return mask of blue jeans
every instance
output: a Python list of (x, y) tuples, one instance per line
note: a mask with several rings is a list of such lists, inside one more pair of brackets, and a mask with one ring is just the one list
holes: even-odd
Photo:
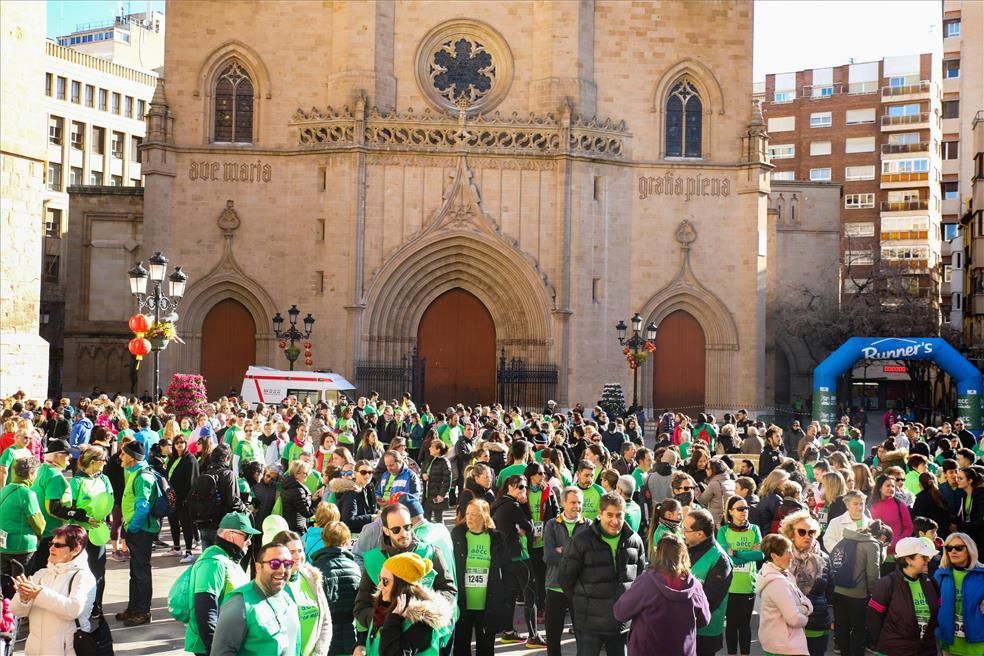
[(607, 656), (626, 656), (626, 634), (597, 634), (579, 630), (575, 627), (575, 634), (577, 646), (577, 656), (599, 656), (604, 646)]
[(129, 569), (130, 576), (129, 585), (129, 609), (132, 613), (141, 614), (146, 614), (150, 612), (153, 593), (152, 586), (151, 557), (155, 534), (142, 531), (132, 532), (126, 531), (126, 541), (130, 552)]

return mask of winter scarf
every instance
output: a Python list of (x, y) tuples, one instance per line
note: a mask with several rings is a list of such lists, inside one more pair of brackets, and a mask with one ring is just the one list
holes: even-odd
[(806, 551), (800, 551), (793, 547), (793, 559), (790, 564), (789, 571), (799, 589), (804, 595), (808, 595), (812, 589), (816, 580), (823, 574), (824, 560), (820, 552), (819, 544), (814, 542), (812, 548)]

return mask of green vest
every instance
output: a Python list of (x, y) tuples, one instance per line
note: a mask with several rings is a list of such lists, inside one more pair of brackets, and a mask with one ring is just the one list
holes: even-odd
[[(415, 652), (416, 656), (438, 656), (440, 652), (440, 644), (443, 636), (453, 632), (453, 624), (449, 627), (432, 630), (431, 643), (429, 647), (421, 651)], [(379, 656), (379, 652), (380, 630), (373, 625), (370, 625), (366, 641), (366, 656)], [(413, 624), (410, 620), (405, 620), (403, 626), (403, 632), (407, 631)]]
[(317, 642), (318, 636), (315, 632), (320, 616), (320, 610), (317, 597), (317, 591), (312, 589), (310, 581), (304, 575), (299, 575), (297, 580), (287, 585), (286, 589), (298, 607), (298, 614), (300, 626), (300, 640), (302, 656), (307, 656), (312, 653)]
[[(692, 567), (692, 575), (703, 583), (712, 569), (719, 559), (727, 558), (727, 554), (722, 550), (715, 540), (711, 538), (712, 546)], [(719, 607), (712, 612), (710, 621), (706, 626), (697, 630), (697, 636), (720, 636), (723, 631), (728, 599), (727, 594)]]
[(226, 598), (235, 590), (249, 583), (249, 577), (240, 566), (229, 557), (227, 552), (218, 545), (212, 545), (206, 549), (192, 566), (189, 584), (190, 599), (188, 606), (191, 611), (185, 639), (185, 651), (198, 654), (207, 651), (201, 638), (194, 609), (194, 594), (203, 592), (215, 595), (219, 608)]
[[(266, 597), (252, 581), (232, 592), (230, 596), (241, 595), (244, 603), (244, 622), (246, 631), (238, 656), (300, 656), (300, 631), (298, 617), (289, 593), (285, 590), (271, 598)], [(279, 603), (272, 603), (270, 599), (277, 599)]]

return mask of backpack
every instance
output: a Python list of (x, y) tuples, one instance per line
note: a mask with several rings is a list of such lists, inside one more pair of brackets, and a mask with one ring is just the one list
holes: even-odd
[(190, 622), (191, 612), (191, 575), (193, 567), (187, 567), (179, 576), (172, 585), (168, 594), (167, 608), (172, 617), (179, 622), (186, 625)]
[(858, 544), (855, 540), (842, 539), (831, 551), (829, 555), (831, 578), (836, 586), (848, 588), (854, 587), (857, 582), (854, 573)]
[(222, 509), (224, 505), (221, 495), (218, 490), (218, 473), (213, 471), (199, 475), (193, 484), (188, 497), (188, 505), (189, 513), (194, 523), (199, 524), (205, 524), (219, 521), (223, 513)]
[(153, 518), (160, 519), (169, 516), (176, 512), (177, 506), (176, 494), (164, 475), (163, 475), (155, 469), (150, 468), (154, 475), (157, 491), (157, 495), (151, 505), (150, 513)]

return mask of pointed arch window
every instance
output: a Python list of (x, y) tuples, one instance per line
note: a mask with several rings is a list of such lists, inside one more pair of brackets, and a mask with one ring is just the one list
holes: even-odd
[(698, 91), (689, 79), (682, 79), (672, 87), (666, 101), (666, 119), (665, 140), (667, 157), (701, 157), (702, 125), (702, 102)]
[(254, 86), (248, 72), (239, 62), (232, 62), (222, 70), (216, 80), (214, 91), (215, 103), (213, 141), (229, 143), (253, 143), (253, 116)]

